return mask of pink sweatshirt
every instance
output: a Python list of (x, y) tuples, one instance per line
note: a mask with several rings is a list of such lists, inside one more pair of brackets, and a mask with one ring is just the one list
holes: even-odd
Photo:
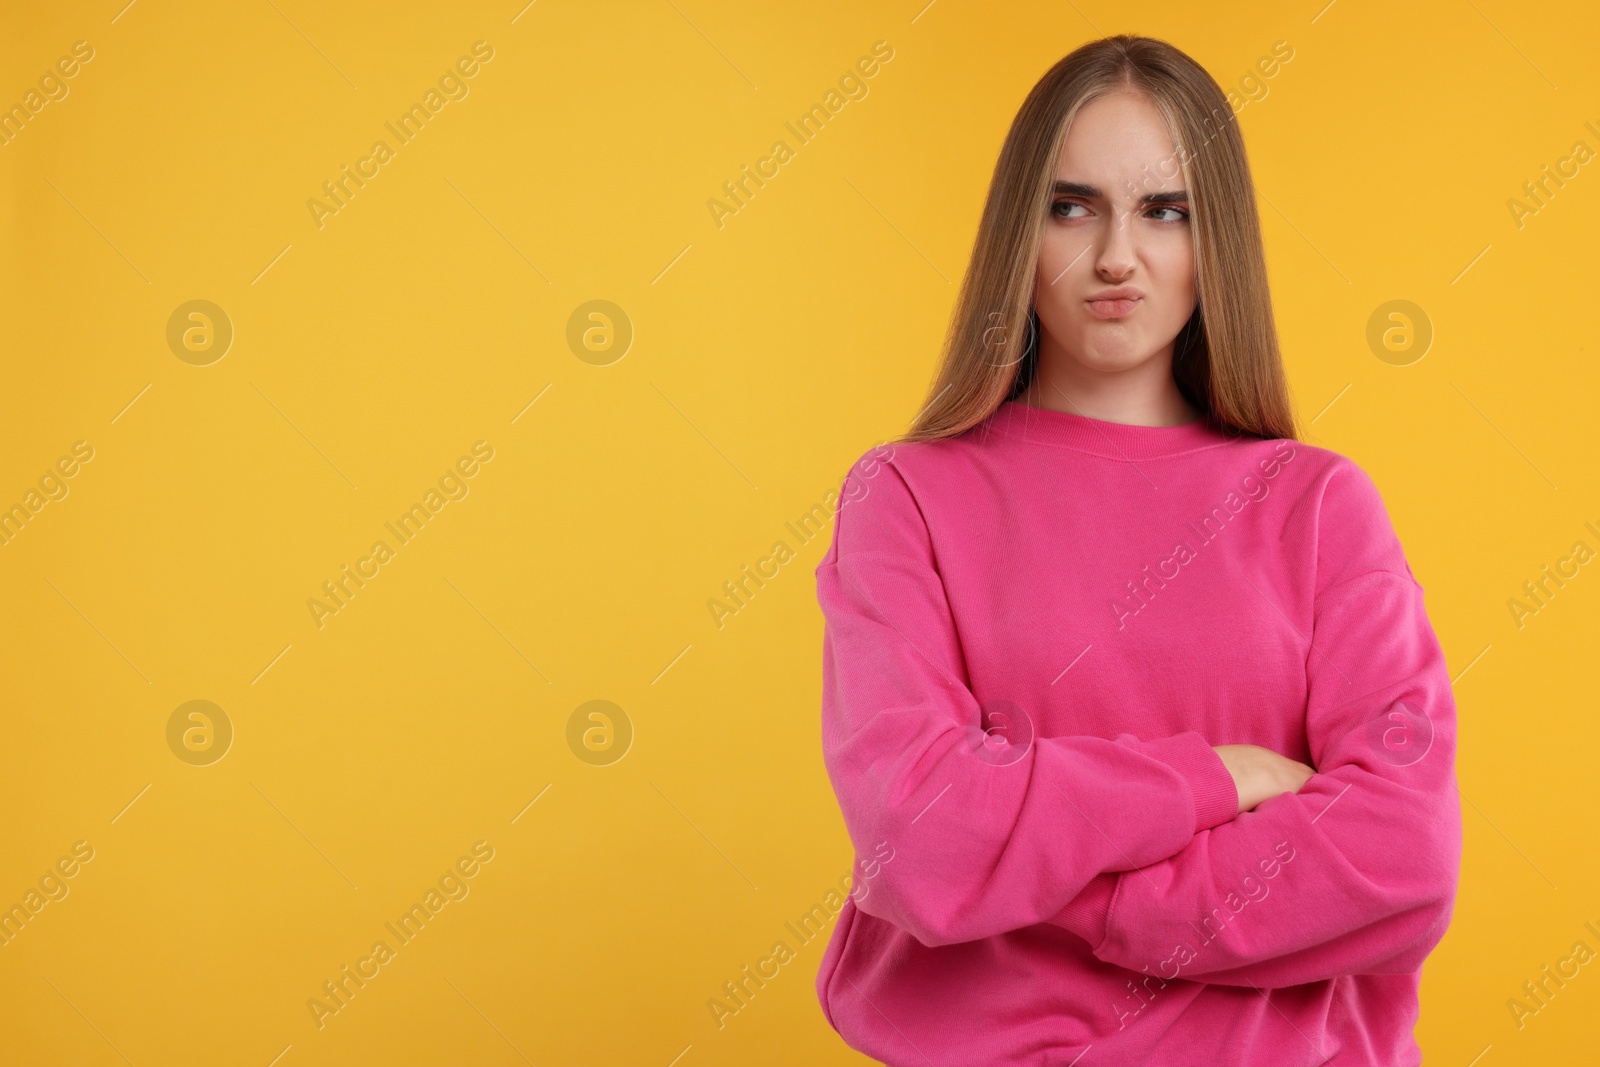
[[(815, 983), (825, 1016), (849, 1045), (890, 1065), (1397, 1066), (1422, 1062), (1414, 1037), (1421, 966), (1451, 918), (1461, 851), (1461, 817), (1453, 773), (1456, 725), (1450, 678), (1416, 583), (1372, 479), (1343, 455), (1301, 443), (1230, 435), (1204, 423), (1142, 428), (1008, 402), (959, 438), (880, 446), (860, 457), (844, 480), (832, 544), (814, 573), (825, 620), (822, 737), (825, 763), (858, 859), (851, 887)], [(1306, 785), (1240, 814), (1233, 780), (1211, 745), (1258, 744), (1316, 768)]]

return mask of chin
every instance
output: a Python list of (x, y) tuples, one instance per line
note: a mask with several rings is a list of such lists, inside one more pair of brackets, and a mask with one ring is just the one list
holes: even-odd
[(1094, 370), (1108, 372), (1125, 370), (1137, 366), (1150, 358), (1154, 353), (1145, 346), (1134, 342), (1123, 345), (1112, 345), (1089, 343), (1080, 350), (1086, 353), (1081, 362)]

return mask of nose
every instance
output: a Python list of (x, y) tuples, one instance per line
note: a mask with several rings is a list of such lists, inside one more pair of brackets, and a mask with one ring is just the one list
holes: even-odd
[(1096, 257), (1095, 268), (1100, 275), (1112, 281), (1120, 281), (1132, 273), (1136, 260), (1130, 210), (1119, 208), (1114, 210), (1111, 224), (1102, 231), (1101, 244)]

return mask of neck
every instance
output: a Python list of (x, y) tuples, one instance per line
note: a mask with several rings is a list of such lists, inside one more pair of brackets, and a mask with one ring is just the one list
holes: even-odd
[(1202, 413), (1182, 395), (1172, 375), (1172, 346), (1133, 367), (1109, 371), (1093, 368), (1056, 350), (1047, 337), (1042, 339), (1036, 373), (1019, 400), (1031, 406), (1056, 410), (1116, 423), (1145, 426), (1174, 426), (1201, 419)]

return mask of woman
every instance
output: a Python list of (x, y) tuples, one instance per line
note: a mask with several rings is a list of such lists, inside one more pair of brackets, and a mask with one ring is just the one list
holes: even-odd
[(860, 863), (816, 980), (825, 1016), (850, 1045), (888, 1064), (1416, 1065), (1419, 970), (1451, 917), (1462, 843), (1454, 778), (1455, 713), (1445, 661), (1376, 486), (1350, 459), (1297, 441), (1271, 313), (1257, 214), (1244, 148), (1224, 93), (1195, 61), (1163, 42), (1125, 35), (1086, 44), (1053, 67), (1027, 97), (1003, 146), (931, 399), (905, 438), (862, 455), (846, 478), (832, 544), (815, 572), (824, 616), (823, 756)]

